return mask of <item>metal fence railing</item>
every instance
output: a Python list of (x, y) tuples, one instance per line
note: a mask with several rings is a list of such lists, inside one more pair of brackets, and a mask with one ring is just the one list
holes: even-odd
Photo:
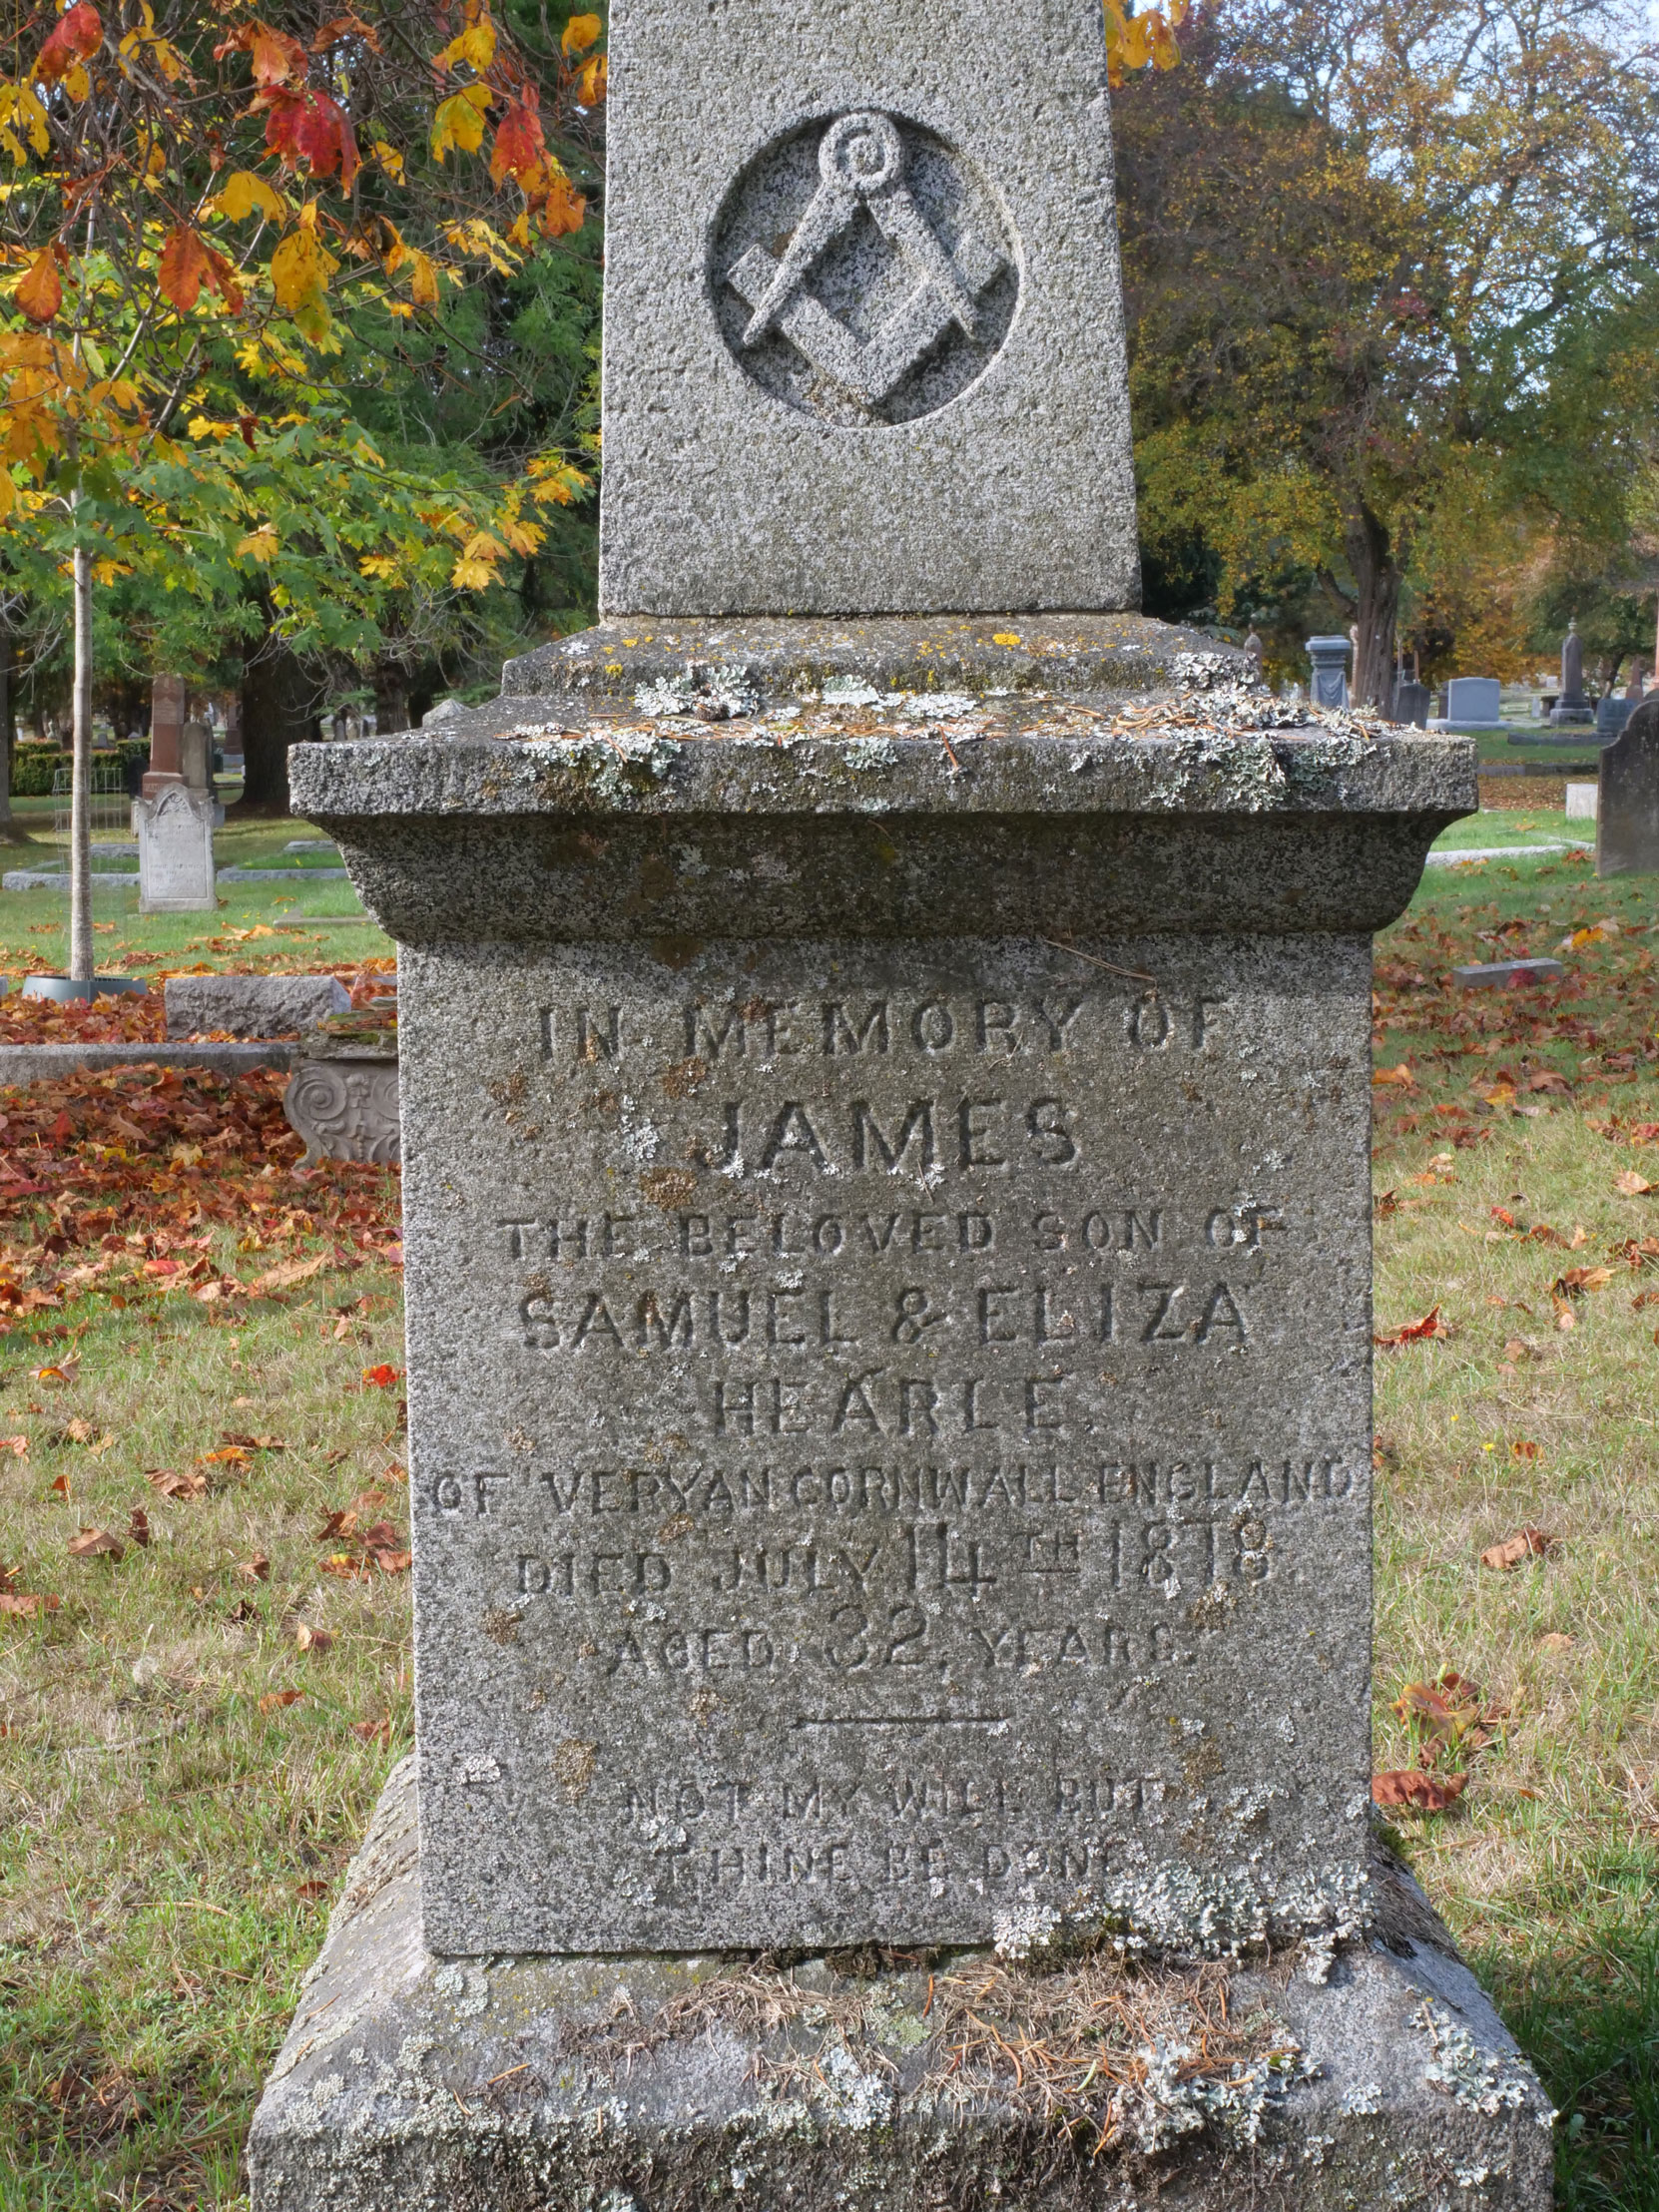
[[(124, 771), (119, 762), (92, 762), (90, 769), (91, 837), (94, 844), (132, 844), (132, 804), (127, 792)], [(65, 766), (55, 770), (52, 793), (55, 841), (67, 852), (71, 830), (72, 804), (72, 771)]]

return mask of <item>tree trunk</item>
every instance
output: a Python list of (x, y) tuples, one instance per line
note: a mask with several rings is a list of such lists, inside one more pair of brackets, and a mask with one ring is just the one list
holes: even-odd
[(1386, 715), (1391, 709), (1398, 611), (1402, 578), (1386, 526), (1363, 503), (1350, 519), (1345, 532), (1346, 549), (1357, 586), (1358, 649), (1356, 653), (1352, 694), (1355, 705), (1374, 707)]
[(23, 843), (28, 841), (16, 821), (12, 811), (11, 781), (15, 743), (15, 727), (12, 679), (15, 647), (8, 631), (0, 630), (0, 843)]
[(78, 535), (72, 554), (74, 614), (74, 656), (69, 976), (74, 981), (90, 981), (94, 975), (91, 862), (92, 662), (92, 579), (90, 550)]
[(406, 673), (398, 662), (378, 659), (374, 666), (372, 680), (375, 701), (376, 735), (380, 738), (408, 731), (409, 717)]
[(298, 657), (281, 641), (269, 633), (246, 664), (241, 694), (241, 730), (246, 769), (239, 814), (283, 815), (289, 811), (287, 757), (289, 748), (316, 735), (316, 690)]

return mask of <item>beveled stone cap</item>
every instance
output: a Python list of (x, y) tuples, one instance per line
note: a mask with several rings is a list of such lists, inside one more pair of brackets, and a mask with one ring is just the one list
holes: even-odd
[(399, 941), (639, 939), (661, 942), (715, 937), (1222, 931), (1375, 931), (1404, 908), (1435, 834), (1478, 805), (1473, 744), (1440, 737), (1197, 733), (1125, 737), (1070, 713), (1059, 735), (1037, 726), (977, 739), (955, 732), (834, 736), (737, 722), (705, 737), (651, 728), (454, 742), (434, 738), (296, 748), (289, 758), (293, 808), (335, 835), (363, 901)]

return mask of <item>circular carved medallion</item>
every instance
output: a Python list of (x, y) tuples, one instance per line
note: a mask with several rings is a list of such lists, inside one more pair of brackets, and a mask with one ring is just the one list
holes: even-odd
[(907, 118), (873, 110), (818, 119), (773, 142), (743, 171), (729, 194), (715, 229), (709, 276), (713, 307), (734, 358), (771, 397), (830, 425), (857, 427), (903, 424), (943, 407), (978, 379), (1006, 339), (1017, 306), (1020, 280), (1017, 244), (994, 194), (956, 148)]

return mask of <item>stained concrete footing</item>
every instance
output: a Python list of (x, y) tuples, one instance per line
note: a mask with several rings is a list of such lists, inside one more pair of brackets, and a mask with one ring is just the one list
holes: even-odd
[(0, 1046), (0, 1086), (24, 1085), (81, 1072), (93, 1072), (139, 1066), (208, 1070), (234, 1078), (264, 1068), (284, 1072), (294, 1065), (300, 1053), (297, 1045), (264, 1041), (237, 1043), (163, 1043), (109, 1044), (62, 1042)]
[[(1065, 1960), (1046, 1973), (981, 1952), (765, 1960), (724, 1956), (438, 1958), (422, 1945), (412, 1761), (389, 1780), (260, 2106), (249, 2143), (253, 2212), (684, 2212), (725, 2205), (753, 2212), (960, 2212), (967, 2206), (1223, 2212), (1222, 2207), (1544, 2212), (1551, 2199), (1551, 2114), (1542, 2090), (1410, 1877), (1379, 1857), (1372, 1936), (1329, 1954), (1178, 1969)], [(1099, 2041), (1092, 2071), (1078, 2024), (1093, 2020)]]

